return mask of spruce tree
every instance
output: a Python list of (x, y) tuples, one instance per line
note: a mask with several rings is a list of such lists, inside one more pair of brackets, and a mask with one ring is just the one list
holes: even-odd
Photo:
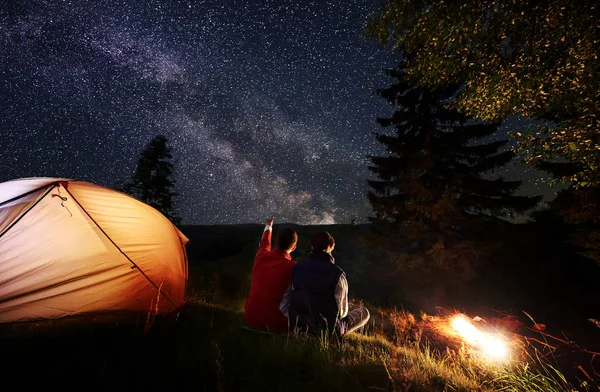
[(153, 138), (142, 152), (138, 162), (131, 182), (124, 187), (124, 191), (132, 196), (157, 209), (174, 224), (179, 225), (181, 220), (173, 211), (173, 198), (178, 195), (172, 190), (175, 185), (173, 177), (173, 168), (171, 148), (167, 144), (167, 138), (162, 135), (158, 135)]
[(484, 234), (497, 218), (528, 211), (539, 202), (540, 197), (515, 196), (521, 181), (506, 181), (501, 178), (491, 179), (484, 177), (487, 173), (508, 163), (515, 153), (502, 150), (507, 140), (483, 142), (482, 137), (490, 139), (497, 129), (497, 124), (484, 124), (448, 108), (447, 104), (457, 92), (456, 86), (434, 91), (417, 84), (407, 81), (402, 63), (398, 69), (387, 71), (396, 80), (392, 86), (377, 92), (396, 109), (391, 117), (376, 119), (381, 126), (394, 129), (393, 133), (375, 133), (377, 140), (385, 146), (388, 152), (387, 156), (370, 156), (371, 164), (369, 170), (378, 177), (368, 181), (371, 190), (368, 194), (375, 216), (370, 217), (376, 234), (374, 238), (378, 247), (387, 251), (377, 263), (385, 269), (379, 272), (394, 275), (399, 272), (412, 273), (422, 282), (437, 285), (439, 296), (443, 297), (445, 289), (454, 283), (458, 285), (475, 277), (475, 267), (489, 248)]

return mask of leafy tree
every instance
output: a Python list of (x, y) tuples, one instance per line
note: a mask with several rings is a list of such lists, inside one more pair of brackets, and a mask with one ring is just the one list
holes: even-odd
[(153, 138), (142, 152), (138, 162), (131, 182), (124, 187), (124, 191), (129, 194), (158, 210), (176, 225), (180, 224), (181, 220), (173, 211), (173, 198), (178, 195), (171, 189), (175, 186), (175, 182), (172, 177), (173, 173), (173, 169), (171, 148), (167, 144), (167, 138), (160, 134)]
[(501, 151), (507, 140), (485, 142), (482, 138), (489, 138), (497, 131), (497, 125), (480, 123), (455, 110), (448, 109), (444, 104), (456, 94), (457, 88), (448, 88), (433, 91), (414, 82), (407, 81), (403, 66), (387, 72), (397, 80), (391, 87), (380, 90), (379, 94), (396, 108), (391, 118), (379, 118), (378, 123), (384, 127), (393, 127), (394, 134), (376, 133), (376, 139), (388, 149), (388, 156), (370, 156), (372, 164), (369, 168), (378, 178), (368, 182), (372, 190), (368, 195), (375, 214), (371, 219), (378, 234), (371, 238), (389, 253), (384, 259), (390, 260), (393, 271), (414, 271), (424, 282), (435, 283), (439, 288), (451, 284), (460, 284), (475, 277), (475, 267), (490, 245), (485, 239), (486, 224), (497, 221), (494, 217), (504, 217), (516, 213), (523, 213), (535, 207), (541, 198), (513, 195), (522, 182), (485, 178), (486, 174), (508, 163), (515, 156), (512, 151)]
[(487, 0), (470, 2), (431, 0), (387, 0), (366, 26), (367, 37), (378, 39), (382, 45), (389, 44), (411, 57), (407, 67), (407, 76), (429, 87), (457, 84), (464, 86), (453, 105), (465, 113), (489, 121), (497, 121), (509, 115), (517, 115), (544, 120), (549, 126), (542, 127), (535, 133), (516, 133), (520, 151), (524, 153), (526, 162), (537, 164), (541, 160), (559, 160), (576, 163), (578, 170), (560, 177), (563, 182), (573, 181), (576, 187), (600, 185), (600, 82), (598, 52), (600, 45), (600, 4), (583, 0), (547, 0), (539, 1)]

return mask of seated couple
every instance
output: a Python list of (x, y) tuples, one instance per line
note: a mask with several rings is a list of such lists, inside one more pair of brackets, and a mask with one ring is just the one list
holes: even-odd
[(246, 323), (248, 327), (258, 330), (274, 332), (285, 332), (295, 329), (319, 336), (323, 330), (340, 338), (366, 324), (370, 316), (368, 310), (363, 307), (348, 311), (348, 285), (345, 274), (341, 268), (337, 266), (331, 253), (336, 245), (333, 238), (328, 232), (318, 232), (312, 238), (310, 255), (297, 263), (291, 259), (290, 253), (296, 249), (298, 237), (294, 230), (287, 228), (281, 229), (277, 237), (275, 249), (271, 250), (271, 241), (273, 218), (266, 219), (266, 224), (254, 262), (252, 273), (250, 291), (245, 308)]

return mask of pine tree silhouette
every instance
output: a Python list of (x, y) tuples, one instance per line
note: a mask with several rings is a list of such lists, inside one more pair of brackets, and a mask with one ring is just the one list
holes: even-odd
[(386, 266), (390, 273), (409, 270), (415, 272), (426, 282), (452, 279), (460, 283), (476, 277), (475, 268), (486, 248), (481, 241), (485, 226), (497, 222), (497, 218), (526, 212), (534, 208), (542, 197), (515, 196), (521, 182), (486, 178), (485, 174), (508, 163), (515, 154), (510, 151), (501, 151), (508, 140), (484, 142), (496, 132), (498, 124), (484, 124), (446, 107), (459, 88), (449, 87), (442, 91), (432, 91), (418, 84), (407, 81), (402, 63), (397, 69), (386, 71), (396, 80), (392, 86), (377, 92), (396, 108), (391, 118), (377, 118), (382, 127), (394, 127), (394, 134), (375, 133), (376, 139), (388, 149), (388, 156), (369, 156), (372, 165), (368, 169), (378, 177), (368, 181), (371, 191), (367, 194), (375, 215), (370, 218), (376, 233), (374, 240), (389, 251), (387, 257), (391, 264)]
[(167, 138), (161, 134), (153, 138), (142, 152), (138, 162), (131, 182), (124, 187), (124, 191), (132, 196), (157, 209), (171, 221), (176, 225), (180, 224), (181, 218), (175, 215), (173, 211), (173, 199), (178, 195), (171, 190), (175, 185), (173, 178), (173, 169), (171, 148), (167, 144)]

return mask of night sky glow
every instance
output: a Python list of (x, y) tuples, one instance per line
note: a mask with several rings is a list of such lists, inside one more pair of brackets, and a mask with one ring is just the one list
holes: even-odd
[[(33, 176), (65, 177), (89, 181), (109, 187), (118, 187), (131, 178), (141, 150), (158, 133), (166, 135), (173, 148), (177, 186), (176, 210), (183, 218), (183, 224), (202, 224), (263, 222), (266, 216), (275, 216), (276, 222), (314, 224), (364, 222), (371, 211), (367, 201), (368, 155), (383, 153), (371, 132), (383, 130), (376, 125), (376, 117), (390, 115), (390, 107), (373, 91), (390, 83), (381, 70), (395, 66), (394, 55), (363, 39), (362, 25), (378, 6), (379, 0), (317, 0), (313, 1), (253, 0), (161, 1), (109, 0), (34, 0), (0, 2), (0, 155), (3, 165), (0, 181)], [(538, 173), (509, 167), (502, 175), (527, 177), (524, 193), (554, 194)]]

